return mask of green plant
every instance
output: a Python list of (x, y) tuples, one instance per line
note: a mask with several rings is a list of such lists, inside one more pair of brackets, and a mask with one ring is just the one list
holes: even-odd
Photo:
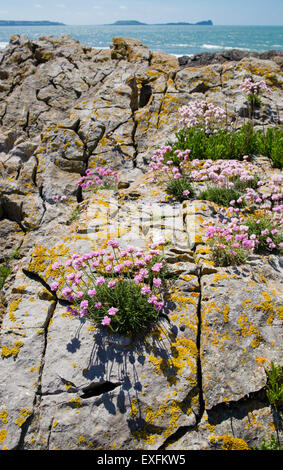
[(234, 185), (234, 189), (242, 192), (243, 191), (248, 188), (257, 189), (258, 185), (259, 180), (260, 182), (260, 178), (258, 175), (254, 175), (254, 178), (251, 180), (241, 180), (239, 176), (232, 177), (231, 180), (231, 181)]
[(105, 288), (105, 286), (96, 286), (97, 297), (102, 304), (101, 309), (95, 308), (95, 301), (91, 302), (88, 296), (88, 304), (89, 308), (88, 313), (89, 318), (97, 325), (105, 316), (109, 315), (109, 308), (114, 305), (118, 309), (117, 313), (113, 317), (110, 325), (112, 330), (124, 334), (131, 334), (140, 333), (145, 330), (151, 325), (159, 319), (159, 312), (152, 303), (148, 303), (148, 298), (141, 293), (141, 287), (131, 279), (123, 280), (117, 280), (115, 287), (111, 288)]
[(214, 160), (221, 159), (240, 159), (245, 155), (260, 154), (271, 158), (274, 167), (279, 168), (283, 168), (283, 131), (281, 127), (273, 128), (268, 128), (266, 131), (262, 129), (255, 129), (251, 121), (246, 123), (238, 130), (219, 129), (214, 133), (207, 133), (204, 129), (198, 128), (181, 129), (176, 134), (176, 141), (166, 143), (172, 147), (172, 151), (168, 155), (168, 159), (174, 157), (174, 151), (190, 149), (190, 159), (210, 159)]
[(257, 153), (267, 156), (272, 160), (274, 167), (279, 168), (283, 168), (283, 133), (282, 128), (276, 127), (278, 128), (259, 129), (256, 133), (256, 149)]
[(195, 192), (192, 186), (188, 177), (184, 176), (176, 179), (171, 179), (167, 185), (166, 189), (169, 194), (173, 196), (180, 202), (182, 202), (190, 198), (194, 198)]
[[(225, 206), (229, 206), (231, 201), (237, 201), (242, 195), (241, 193), (233, 188), (222, 187), (214, 186), (209, 187), (198, 195), (198, 199), (202, 200), (206, 200), (217, 203), (217, 204)], [(238, 204), (240, 206), (244, 206), (244, 201)]]
[(12, 271), (10, 267), (6, 265), (2, 265), (1, 267), (0, 265), (0, 290), (2, 289), (8, 276), (10, 275)]
[(74, 222), (78, 217), (80, 213), (80, 209), (78, 208), (77, 208), (73, 210), (68, 221), (68, 224), (72, 224), (72, 222)]
[(275, 365), (273, 361), (271, 361), (271, 368), (265, 370), (267, 376), (266, 393), (267, 398), (271, 406), (277, 409), (281, 408), (283, 405), (283, 368), (279, 365)]
[(246, 250), (240, 247), (232, 250), (230, 245), (224, 247), (215, 244), (211, 247), (212, 251), (212, 257), (213, 261), (216, 266), (226, 266), (239, 265), (244, 264), (247, 260), (248, 256)]
[(105, 249), (90, 252), (81, 256), (74, 254), (71, 259), (66, 262), (65, 267), (69, 269), (65, 272), (59, 261), (52, 265), (52, 270), (58, 270), (59, 281), (54, 281), (50, 286), (53, 291), (58, 290), (62, 280), (66, 282), (65, 286), (62, 290), (62, 294), (69, 303), (66, 310), (72, 315), (89, 318), (97, 326), (108, 327), (112, 332), (135, 335), (143, 332), (159, 319), (160, 311), (164, 308), (164, 303), (161, 299), (165, 286), (164, 277), (166, 273), (166, 264), (161, 251), (157, 248), (164, 245), (163, 241), (157, 242), (150, 245), (150, 251), (146, 254), (143, 249), (137, 249), (130, 247), (122, 250), (117, 240), (108, 240), (107, 245), (113, 249), (109, 252)]
[(263, 439), (261, 445), (259, 449), (257, 448), (252, 448), (252, 450), (283, 450), (283, 448), (278, 442), (274, 434), (273, 433), (270, 437), (270, 440), (268, 441), (265, 439)]
[(256, 240), (255, 249), (254, 248), (255, 253), (270, 253), (275, 250), (281, 252), (282, 252), (281, 245), (283, 241), (283, 235), (279, 225), (270, 215), (262, 213), (260, 217), (251, 217), (246, 220), (245, 224), (248, 228), (248, 234)]

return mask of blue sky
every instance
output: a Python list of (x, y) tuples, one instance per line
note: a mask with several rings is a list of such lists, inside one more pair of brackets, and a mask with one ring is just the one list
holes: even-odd
[(283, 25), (283, 0), (172, 0), (23, 0), (0, 0), (0, 19), (29, 20), (50, 20), (63, 22), (70, 25), (74, 24), (81, 25), (113, 23), (118, 20), (126, 20), (133, 19), (148, 23), (162, 23), (171, 21), (176, 22), (180, 21), (195, 22), (210, 19), (217, 25)]

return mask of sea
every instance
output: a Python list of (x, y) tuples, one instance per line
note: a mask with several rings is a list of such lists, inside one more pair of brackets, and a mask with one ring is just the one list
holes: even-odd
[(78, 40), (83, 45), (106, 50), (111, 45), (113, 37), (118, 36), (138, 39), (152, 51), (159, 51), (172, 54), (178, 57), (185, 55), (190, 56), (205, 52), (214, 52), (222, 50), (237, 49), (245, 51), (254, 51), (261, 52), (272, 49), (283, 51), (283, 26), (224, 26), (216, 25), (212, 26), (182, 25), (121, 25), (70, 25), (60, 26), (0, 26), (0, 49), (4, 49), (13, 34), (26, 35), (30, 40), (35, 40), (43, 36), (53, 36), (58, 38), (63, 34), (67, 34)]

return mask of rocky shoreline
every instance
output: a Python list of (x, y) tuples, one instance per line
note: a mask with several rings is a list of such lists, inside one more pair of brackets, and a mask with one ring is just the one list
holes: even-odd
[[(198, 200), (170, 205), (164, 186), (151, 182), (149, 163), (155, 149), (174, 137), (178, 126), (178, 108), (193, 100), (205, 99), (225, 108), (239, 128), (247, 119), (247, 101), (239, 87), (244, 77), (251, 76), (256, 80), (264, 79), (272, 89), (271, 96), (263, 97), (261, 110), (254, 115), (254, 127), (278, 125), (283, 119), (283, 54), (278, 51), (249, 55), (233, 51), (177, 59), (172, 56), (151, 51), (139, 41), (127, 38), (115, 38), (109, 51), (85, 47), (69, 36), (44, 37), (32, 42), (27, 37), (13, 36), (9, 44), (0, 54), (0, 224), (1, 264), (9, 263), (11, 271), (1, 291), (0, 328), (0, 448), (27, 450), (132, 450), (136, 449), (157, 450), (245, 450), (260, 446), (263, 439), (270, 440), (272, 433), (281, 436), (280, 420), (282, 413), (271, 408), (266, 396), (266, 368), (273, 362), (282, 365), (282, 257), (275, 255), (251, 257), (246, 265), (220, 268), (211, 263), (203, 230), (203, 221), (213, 221), (221, 208), (213, 203)], [(54, 277), (50, 265), (57, 261), (65, 262), (73, 253), (85, 253), (103, 245), (110, 235), (126, 246), (131, 240), (130, 226), (142, 209), (144, 216), (143, 229), (133, 243), (148, 247), (155, 228), (150, 217), (152, 205), (160, 211), (170, 210), (175, 223), (166, 227), (167, 246), (165, 255), (177, 277), (172, 291), (171, 306), (160, 328), (133, 343), (128, 338), (111, 336), (93, 326), (88, 320), (68, 317), (65, 302), (51, 288)], [(119, 190), (106, 189), (93, 193), (87, 188), (78, 187), (78, 180), (87, 169), (105, 165), (119, 172)], [(273, 168), (269, 159), (254, 154), (252, 161), (266, 183), (281, 171)], [(184, 229), (193, 212), (196, 216), (196, 236), (191, 244)], [(93, 383), (103, 384), (99, 392), (86, 397), (81, 395), (81, 388)], [(105, 211), (112, 219), (111, 233)]]
[(189, 67), (202, 66), (214, 64), (222, 64), (229, 61), (240, 61), (243, 59), (251, 57), (256, 58), (262, 60), (274, 60), (278, 65), (282, 65), (283, 57), (283, 52), (279, 50), (269, 50), (264, 52), (260, 52), (244, 51), (237, 49), (233, 49), (229, 50), (225, 50), (217, 52), (207, 52), (196, 54), (192, 57), (184, 55), (184, 56), (178, 58), (179, 63), (181, 67)]

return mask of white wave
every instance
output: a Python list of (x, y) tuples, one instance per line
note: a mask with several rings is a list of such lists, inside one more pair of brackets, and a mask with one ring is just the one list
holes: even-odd
[(7, 42), (0, 42), (0, 50), (4, 49), (9, 43)]
[(191, 54), (188, 54), (185, 53), (181, 54), (171, 54), (177, 58), (185, 56), (189, 57), (193, 57), (195, 55)]
[(222, 47), (217, 45), (204, 44), (200, 47), (206, 49), (218, 49)]
[(170, 45), (170, 46), (181, 47), (191, 47), (192, 45), (193, 44), (189, 44), (185, 43), (187, 44), (179, 43), (173, 43), (171, 44)]
[(201, 48), (206, 49), (211, 49), (228, 50), (236, 49), (239, 50), (249, 51), (252, 49), (242, 47), (232, 46), (225, 46), (217, 45), (207, 44), (203, 44), (201, 47)]

